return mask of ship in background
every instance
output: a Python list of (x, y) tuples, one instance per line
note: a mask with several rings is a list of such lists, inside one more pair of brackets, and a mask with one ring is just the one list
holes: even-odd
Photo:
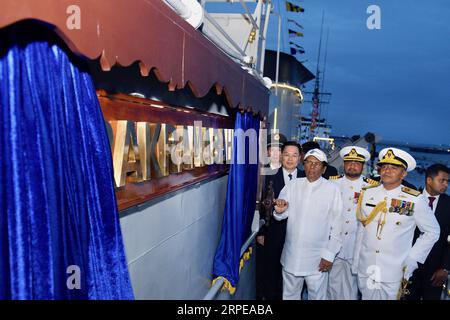
[(288, 140), (299, 141), (300, 139), (298, 128), (300, 116), (305, 104), (304, 89), (306, 84), (315, 79), (314, 75), (304, 64), (304, 56), (307, 55), (306, 50), (302, 45), (303, 34), (308, 32), (302, 25), (302, 16), (307, 13), (307, 8), (303, 8), (304, 3), (299, 4), (296, 0), (291, 2), (287, 1), (273, 1), (273, 5), (271, 25), (271, 33), (268, 34), (267, 47), (265, 54), (264, 76), (273, 80), (270, 93), (268, 120), (268, 129), (273, 130), (277, 130), (285, 136)]
[(322, 149), (328, 153), (332, 152), (335, 148), (334, 140), (330, 138), (332, 127), (328, 122), (324, 114), (325, 105), (329, 104), (330, 102), (331, 93), (325, 92), (324, 88), (327, 59), (328, 47), (329, 30), (328, 28), (325, 44), (325, 50), (323, 60), (323, 64), (321, 67), (321, 57), (324, 19), (324, 13), (323, 11), (322, 16), (321, 28), (318, 51), (317, 64), (313, 91), (305, 91), (305, 95), (310, 96), (310, 100), (305, 101), (311, 108), (305, 108), (299, 118), (300, 122), (298, 126), (299, 136), (299, 143), (304, 143), (308, 141), (314, 141), (318, 142)]

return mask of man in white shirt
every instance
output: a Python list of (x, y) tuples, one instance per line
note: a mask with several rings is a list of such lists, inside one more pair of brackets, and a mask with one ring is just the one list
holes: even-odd
[[(358, 227), (356, 245), (352, 271), (358, 273), (358, 283), (363, 300), (396, 300), (404, 296), (407, 282), (416, 268), (418, 262), (423, 263), (439, 236), (440, 228), (425, 199), (418, 191), (402, 186), (402, 180), (406, 177), (407, 173), (415, 168), (416, 163), (413, 157), (405, 151), (394, 148), (386, 148), (380, 151), (378, 164), (380, 168), (381, 186), (364, 188), (359, 198), (357, 208)], [(416, 225), (422, 233), (412, 247), (412, 242)]]
[(302, 289), (305, 280), (308, 288), (308, 297), (312, 300), (326, 300), (328, 273), (341, 246), (342, 201), (339, 189), (333, 183), (321, 177), (326, 168), (327, 158), (324, 152), (318, 149), (312, 149), (305, 154), (304, 166), (306, 177), (293, 180), (284, 187), (276, 201), (274, 218), (280, 220), (288, 218), (286, 237), (281, 259), (281, 263), (283, 267), (283, 300), (300, 300)]
[(359, 196), (363, 187), (380, 184), (378, 182), (367, 178), (362, 175), (365, 162), (370, 161), (370, 153), (365, 149), (358, 146), (346, 146), (340, 151), (340, 155), (344, 163), (344, 175), (332, 176), (328, 179), (339, 187), (343, 201), (342, 241), (342, 247), (335, 260), (332, 268), (329, 274), (328, 291), (328, 299), (333, 300), (358, 300), (358, 295), (357, 276), (351, 272), (351, 268), (356, 238), (357, 223), (356, 214), (356, 208)]

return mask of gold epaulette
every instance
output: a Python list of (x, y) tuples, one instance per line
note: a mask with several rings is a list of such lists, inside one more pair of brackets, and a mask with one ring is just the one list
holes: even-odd
[(337, 180), (343, 177), (343, 175), (336, 175), (335, 176), (331, 176), (330, 175), (329, 180)]
[(362, 190), (365, 190), (373, 188), (380, 186), (379, 182), (378, 184), (372, 185), (372, 184), (362, 187)]
[(402, 189), (401, 190), (406, 193), (417, 197), (418, 196), (422, 193), (421, 192), (410, 188), (408, 187), (402, 187)]
[(373, 186), (377, 186), (380, 185), (380, 182), (366, 177), (365, 178), (364, 176), (363, 181)]

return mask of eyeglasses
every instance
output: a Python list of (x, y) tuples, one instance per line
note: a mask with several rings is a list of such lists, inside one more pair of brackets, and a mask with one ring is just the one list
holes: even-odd
[(312, 167), (318, 166), (322, 164), (322, 162), (318, 161), (314, 161), (306, 160), (305, 162), (304, 160), (304, 165)]

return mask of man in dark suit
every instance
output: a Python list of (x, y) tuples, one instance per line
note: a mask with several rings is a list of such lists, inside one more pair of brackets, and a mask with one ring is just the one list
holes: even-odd
[[(260, 174), (266, 177), (264, 190), (262, 195), (263, 200), (266, 196), (269, 176), (273, 178), (282, 166), (281, 151), (282, 145), (288, 141), (285, 136), (277, 132), (272, 132), (267, 138), (267, 154), (270, 162), (263, 166)], [(265, 299), (265, 259), (264, 240), (265, 226), (263, 226), (259, 232), (256, 240), (256, 299), (261, 300)], [(264, 208), (261, 203), (260, 212), (260, 217), (262, 220), (265, 216)]]
[[(448, 278), (450, 266), (450, 246), (447, 239), (450, 235), (450, 197), (445, 194), (449, 181), (449, 169), (445, 166), (441, 164), (433, 164), (426, 171), (426, 181), (423, 193), (427, 198), (429, 205), (436, 217), (441, 229), (439, 240), (435, 243), (424, 264), (419, 264), (418, 268), (414, 273), (411, 279), (410, 289), (410, 294), (405, 297), (409, 300), (439, 300), (442, 293), (442, 288)], [(416, 228), (415, 238), (416, 240), (420, 233)]]
[[(283, 291), (282, 286), (282, 267), (280, 261), (285, 239), (287, 219), (280, 221), (275, 220), (271, 214), (268, 226), (264, 226), (258, 238), (258, 242), (264, 245), (264, 270), (262, 275), (263, 289), (263, 298), (267, 300), (281, 300)], [(276, 174), (266, 176), (265, 187), (263, 193), (263, 200), (265, 197), (271, 182), (275, 200), (283, 188), (289, 181), (298, 177), (304, 177), (304, 172), (297, 168), (302, 155), (302, 150), (300, 145), (294, 141), (288, 141), (282, 145), (281, 151), (282, 167), (278, 170)]]

